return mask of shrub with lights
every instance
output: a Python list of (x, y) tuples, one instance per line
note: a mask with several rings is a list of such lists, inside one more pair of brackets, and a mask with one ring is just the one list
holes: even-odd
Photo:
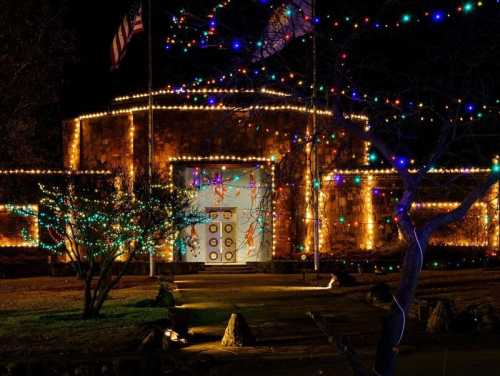
[[(150, 191), (144, 190), (134, 193), (129, 193), (121, 188), (121, 181), (118, 177), (113, 186), (107, 186), (97, 190), (84, 190), (70, 184), (64, 187), (40, 187), (42, 195), (38, 213), (34, 213), (29, 207), (11, 207), (10, 210), (17, 215), (29, 217), (38, 215), (40, 229), (47, 233), (46, 240), (39, 240), (39, 247), (64, 258), (70, 262), (83, 283), (84, 291), (84, 301), (82, 317), (86, 319), (98, 317), (102, 307), (112, 289), (116, 286), (127, 270), (131, 263), (141, 255), (155, 254), (160, 249), (172, 243), (183, 229), (191, 225), (205, 221), (206, 216), (191, 205), (191, 192), (184, 190), (172, 190), (159, 186), (154, 186)], [(29, 238), (28, 231), (24, 231), (24, 237)]]

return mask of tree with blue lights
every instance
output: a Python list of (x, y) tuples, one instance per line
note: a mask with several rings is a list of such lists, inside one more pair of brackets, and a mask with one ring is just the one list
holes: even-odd
[[(40, 228), (45, 235), (40, 243), (40, 247), (70, 262), (83, 283), (84, 291), (84, 300), (82, 317), (86, 319), (98, 317), (104, 303), (112, 290), (127, 271), (130, 264), (142, 255), (156, 254), (159, 249), (169, 245), (184, 228), (205, 221), (205, 215), (192, 206), (189, 192), (185, 190), (171, 190), (161, 187), (155, 187), (150, 194), (130, 193), (121, 189), (118, 177), (113, 187), (102, 187), (98, 190), (80, 190), (74, 185), (50, 188), (41, 187), (42, 196), (38, 215)], [(21, 209), (11, 208), (18, 215), (30, 217), (38, 214), (26, 208)]]

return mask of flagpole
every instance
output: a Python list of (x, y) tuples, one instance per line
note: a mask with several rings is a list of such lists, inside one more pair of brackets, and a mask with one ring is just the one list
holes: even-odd
[[(147, 0), (147, 16), (148, 32), (147, 36), (148, 42), (147, 60), (148, 68), (148, 174), (147, 185), (148, 195), (151, 196), (152, 192), (153, 166), (153, 97), (152, 93), (153, 79), (153, 68), (152, 39), (152, 0)], [(154, 278), (155, 272), (155, 262), (154, 255), (151, 253), (149, 257), (149, 276)]]
[(316, 112), (317, 92), (317, 34), (314, 20), (316, 16), (316, 0), (312, 0), (312, 22), (313, 26), (312, 55), (313, 87), (312, 96), (312, 107), (313, 111), (312, 116), (312, 152), (311, 159), (313, 178), (313, 190), (312, 194), (313, 204), (313, 240), (314, 262), (314, 271), (318, 273), (320, 264), (319, 253), (319, 233), (320, 229), (319, 216), (319, 202), (320, 184), (317, 139), (317, 116)]

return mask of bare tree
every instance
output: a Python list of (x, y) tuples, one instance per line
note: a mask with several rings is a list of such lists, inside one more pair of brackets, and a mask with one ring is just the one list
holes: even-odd
[[(418, 227), (410, 215), (410, 210), (422, 187), (426, 176), (448, 151), (457, 134), (457, 124), (448, 120), (444, 117), (440, 119), (440, 134), (435, 145), (430, 151), (427, 161), (422, 164), (415, 173), (410, 173), (407, 163), (402, 163), (395, 157), (397, 153), (390, 145), (377, 135), (374, 127), (368, 132), (357, 123), (345, 116), (341, 102), (337, 99), (333, 105), (335, 114), (334, 126), (344, 128), (354, 136), (369, 141), (392, 166), (397, 172), (403, 184), (403, 192), (393, 214), (398, 220), (398, 225), (407, 243), (407, 247), (404, 257), (399, 286), (393, 297), (393, 303), (389, 313), (384, 321), (382, 333), (377, 349), (376, 359), (373, 373), (377, 375), (393, 375), (395, 371), (395, 363), (399, 346), (404, 334), (407, 315), (413, 301), (420, 273), (424, 264), (424, 260), (430, 237), (440, 228), (464, 218), (468, 211), (476, 201), (482, 198), (494, 184), (499, 182), (500, 174), (498, 170), (498, 165), (493, 165), (490, 175), (475, 187), (471, 187), (469, 192), (462, 200), (459, 206), (448, 212), (433, 216)], [(347, 355), (353, 356), (352, 349), (345, 348)], [(359, 374), (364, 374), (358, 369)]]
[(2, 158), (0, 164), (6, 166), (37, 166), (48, 163), (56, 164), (62, 154), (51, 146), (60, 143), (61, 102), (61, 96), (64, 83), (64, 72), (65, 64), (76, 60), (76, 44), (73, 34), (66, 26), (67, 0), (47, 1), (39, 1), (25, 0), (21, 2), (1, 0), (0, 22), (3, 26), (0, 32), (0, 89), (2, 93), (0, 97), (0, 131), (2, 135)]

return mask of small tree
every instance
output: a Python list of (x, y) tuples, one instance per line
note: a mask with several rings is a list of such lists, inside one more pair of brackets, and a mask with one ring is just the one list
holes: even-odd
[[(78, 193), (74, 186), (70, 185), (64, 189), (55, 187), (50, 189), (41, 186), (42, 197), (38, 215), (40, 228), (48, 233), (49, 241), (40, 241), (40, 247), (60, 256), (66, 257), (73, 265), (84, 286), (84, 296), (83, 319), (97, 317), (112, 288), (120, 281), (132, 261), (136, 260), (139, 254), (155, 254), (159, 248), (174, 240), (178, 233), (188, 226), (204, 221), (205, 215), (192, 207), (189, 192), (185, 190), (171, 190), (155, 187), (150, 195), (145, 195), (144, 199), (116, 188), (102, 190), (86, 191)], [(33, 216), (37, 214), (28, 209), (11, 208), (16, 214), (24, 216)], [(23, 234), (27, 238), (27, 230)]]

